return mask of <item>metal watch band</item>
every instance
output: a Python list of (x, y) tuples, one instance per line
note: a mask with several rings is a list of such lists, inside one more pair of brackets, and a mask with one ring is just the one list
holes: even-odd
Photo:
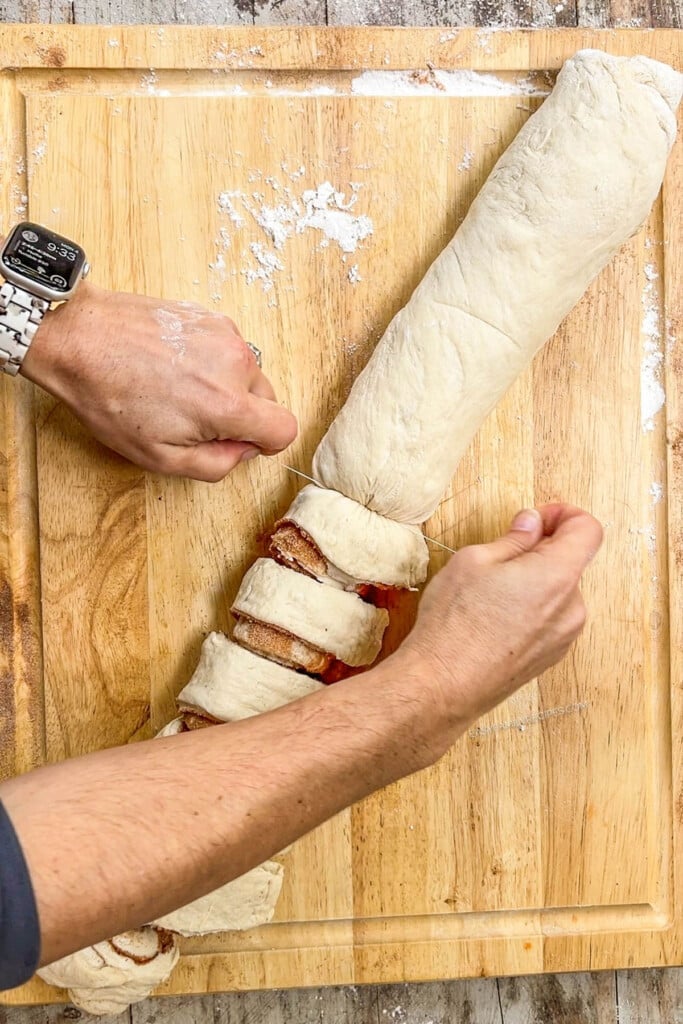
[(4, 282), (0, 288), (0, 370), (11, 375), (17, 375), (25, 356), (45, 313), (50, 309), (50, 304), (47, 300), (37, 297), (9, 282)]

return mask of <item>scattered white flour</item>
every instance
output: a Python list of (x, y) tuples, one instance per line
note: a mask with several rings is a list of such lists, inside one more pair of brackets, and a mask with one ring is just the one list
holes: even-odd
[(474, 156), (474, 154), (470, 149), (465, 149), (462, 159), (457, 166), (457, 170), (461, 172), (469, 170), (471, 167)]
[(120, 43), (118, 39), (114, 38), (110, 38), (108, 41), (108, 46), (112, 48), (120, 47)]
[(269, 291), (273, 285), (273, 276), (275, 272), (283, 270), (284, 266), (275, 254), (266, 250), (262, 244), (257, 242), (253, 242), (248, 246), (256, 261), (257, 267), (247, 267), (242, 271), (248, 284), (254, 284), (257, 280), (262, 282), (264, 291)]
[(641, 332), (643, 339), (644, 354), (641, 365), (641, 416), (642, 430), (646, 433), (654, 430), (654, 419), (664, 406), (666, 397), (662, 381), (664, 356), (661, 332), (661, 320), (657, 269), (651, 262), (644, 269), (646, 281), (642, 296), (643, 316), (641, 323)]
[(414, 96), (437, 95), (466, 96), (489, 96), (512, 95), (541, 96), (548, 95), (550, 88), (541, 88), (529, 78), (506, 80), (492, 74), (463, 70), (447, 71), (432, 69), (424, 71), (367, 71), (352, 80), (351, 89), (353, 94), (369, 96)]
[(28, 195), (21, 192), (17, 186), (13, 184), (11, 187), (11, 193), (12, 199), (16, 202), (15, 209), (15, 213), (20, 216), (24, 216), (27, 212), (28, 204)]
[(354, 216), (349, 212), (357, 200), (357, 195), (353, 193), (347, 203), (345, 194), (334, 189), (330, 182), (325, 182), (313, 190), (306, 190), (302, 197), (306, 213), (296, 224), (296, 230), (299, 235), (309, 227), (320, 231), (328, 241), (335, 241), (344, 253), (355, 252), (359, 244), (373, 233), (373, 223), (367, 215)]
[(209, 263), (209, 268), (214, 271), (220, 272), (224, 272), (226, 268), (226, 263), (222, 252), (218, 252), (216, 258), (213, 262)]
[(629, 528), (629, 534), (643, 536), (645, 539), (648, 551), (652, 555), (654, 555), (656, 551), (656, 533), (654, 524), (649, 524), (643, 527), (633, 527)]
[(174, 351), (173, 362), (184, 357), (186, 349), (183, 338), (183, 324), (182, 320), (167, 309), (159, 308), (154, 311), (154, 316), (161, 329), (161, 341)]
[(653, 482), (650, 486), (649, 490), (652, 500), (652, 505), (656, 505), (662, 500), (664, 491), (663, 490), (663, 485), (658, 482)]
[(302, 177), (306, 173), (306, 169), (304, 165), (300, 165), (295, 171), (290, 171), (286, 162), (282, 162), (280, 166), (283, 173), (289, 177), (291, 181), (295, 181)]
[(456, 38), (458, 34), (457, 31), (449, 31), (441, 34), (439, 38), (439, 43), (445, 43), (450, 41)]
[(559, 3), (554, 7), (555, 13), (559, 13), (563, 12), (565, 8), (565, 4), (563, 3)]
[(38, 164), (42, 161), (46, 154), (47, 148), (47, 143), (48, 142), (44, 141), (40, 143), (33, 149), (32, 154), (34, 159), (34, 163)]
[(238, 192), (223, 191), (218, 195), (218, 206), (221, 211), (227, 213), (230, 218), (237, 228), (243, 227), (245, 222), (243, 217), (238, 213), (233, 204), (232, 199), (242, 194)]
[(290, 204), (290, 205), (283, 204), (273, 207), (263, 204), (258, 211), (251, 211), (257, 222), (268, 236), (276, 249), (282, 249), (285, 243), (295, 230), (298, 218), (302, 212), (299, 205)]
[(356, 284), (362, 281), (359, 271), (358, 264), (353, 264), (348, 272), (348, 279), (351, 284)]
[[(250, 194), (237, 190), (221, 192), (218, 197), (218, 209), (229, 218), (237, 231), (242, 231), (248, 215), (261, 229), (267, 242), (252, 243), (244, 253), (246, 261), (241, 271), (250, 285), (260, 280), (264, 291), (272, 290), (275, 273), (285, 269), (281, 256), (292, 236), (313, 233), (318, 249), (330, 248), (331, 242), (342, 252), (342, 261), (373, 233), (373, 223), (368, 215), (354, 212), (362, 182), (349, 183), (350, 193), (343, 192), (326, 181), (313, 188), (297, 192), (271, 175), (263, 176), (262, 172), (254, 170), (249, 173), (249, 181), (258, 181), (263, 188)], [(284, 162), (280, 167), (292, 183), (305, 173), (303, 165), (292, 172)], [(231, 245), (229, 228), (222, 227), (220, 247), (225, 250)], [(354, 284), (361, 280), (357, 265), (348, 272), (349, 281)]]
[(511, 730), (525, 731), (527, 727), (547, 720), (583, 712), (589, 707), (589, 702), (583, 701), (569, 705), (557, 707), (505, 722), (475, 727), (468, 732), (468, 737), (474, 738)]
[(477, 45), (486, 53), (492, 53), (491, 42), (491, 38), (493, 30), (490, 28), (485, 28), (477, 31)]

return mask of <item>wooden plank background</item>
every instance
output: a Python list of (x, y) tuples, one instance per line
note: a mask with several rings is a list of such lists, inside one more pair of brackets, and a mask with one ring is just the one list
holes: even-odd
[[(126, 1024), (218, 1024), (487, 1024), (683, 1024), (683, 968), (662, 969), (435, 983), (260, 992), (146, 1001), (131, 1009)], [(612, 27), (683, 27), (683, 0), (467, 0), (10, 0), (0, 4), (0, 21), (8, 22), (293, 25), (300, 24), (540, 27), (563, 26)], [(126, 1017), (93, 1018), (65, 1006), (0, 1008), (0, 1024), (55, 1024), (60, 1021), (126, 1021)]]

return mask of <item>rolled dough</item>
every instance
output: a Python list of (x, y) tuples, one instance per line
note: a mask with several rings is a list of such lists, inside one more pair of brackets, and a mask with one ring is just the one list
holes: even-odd
[(273, 861), (268, 861), (209, 894), (157, 920), (154, 925), (185, 936), (200, 935), (225, 931), (244, 930), (268, 923), (272, 918), (282, 885), (284, 870), (282, 865)]
[(203, 643), (199, 661), (191, 678), (178, 696), (178, 702), (181, 707), (197, 708), (222, 721), (235, 721), (276, 708), (322, 688), (323, 684), (302, 673), (298, 673), (257, 655), (233, 642), (221, 633), (211, 633)]
[(394, 587), (411, 588), (424, 581), (427, 575), (429, 554), (423, 535), (418, 528), (397, 523), (378, 514), (337, 492), (309, 484), (301, 490), (281, 521), (294, 524), (302, 529), (314, 543), (327, 562), (326, 576), (319, 576), (322, 582), (336, 581), (350, 588), (358, 584), (380, 584)]
[(355, 667), (371, 664), (380, 652), (383, 634), (388, 622), (388, 613), (365, 602), (355, 594), (325, 586), (270, 559), (263, 558), (257, 560), (245, 575), (232, 608), (234, 614), (270, 624), (299, 637), (322, 651), (330, 653), (348, 665)]
[(435, 261), (405, 307), (394, 318), (313, 457), (314, 478), (382, 515), (403, 523), (423, 523), (435, 510), (460, 460), (483, 420), (621, 245), (642, 226), (658, 192), (676, 132), (675, 112), (683, 90), (683, 76), (668, 66), (643, 57), (619, 57), (585, 49), (564, 64), (553, 91), (500, 158), (451, 243)]
[(170, 934), (150, 926), (125, 933), (77, 952), (38, 970), (38, 975), (49, 984), (67, 989), (70, 1000), (84, 1011), (99, 1015), (122, 1013), (130, 1004), (145, 998), (170, 975), (179, 957), (179, 952), (176, 939)]

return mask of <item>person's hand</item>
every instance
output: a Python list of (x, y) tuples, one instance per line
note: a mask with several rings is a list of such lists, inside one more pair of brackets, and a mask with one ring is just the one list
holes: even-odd
[(235, 325), (228, 317), (213, 313), (193, 303), (164, 301), (130, 294), (110, 292), (83, 281), (74, 298), (46, 316), (24, 361), (21, 373), (67, 404), (98, 440), (147, 470), (218, 482), (240, 462), (259, 454), (272, 454), (286, 448), (296, 436), (296, 418), (276, 402), (274, 392)]
[(518, 513), (506, 535), (490, 543), (462, 548), (426, 588), (413, 629), (392, 659), (401, 659), (425, 693), (446, 728), (440, 732), (445, 747), (449, 745), (448, 730), (459, 732), (524, 684), (561, 659), (584, 626), (586, 612), (578, 586), (582, 573), (601, 545), (602, 529), (596, 518), (570, 505), (554, 504)]

